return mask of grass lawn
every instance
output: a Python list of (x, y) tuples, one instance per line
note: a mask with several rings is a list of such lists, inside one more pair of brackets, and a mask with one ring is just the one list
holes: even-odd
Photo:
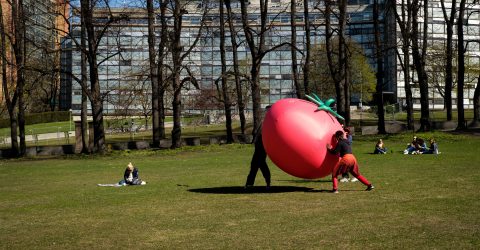
[[(371, 155), (376, 137), (354, 137), (354, 151), (360, 163), (360, 170), (377, 188), (371, 192), (362, 191), (366, 188), (360, 183), (339, 183), (340, 194), (330, 193), (331, 183), (329, 177), (318, 180), (304, 180), (287, 175), (270, 163), (273, 187), (268, 193), (263, 190), (264, 181), (259, 171), (256, 192), (244, 192), (243, 187), (248, 172), (253, 146), (240, 144), (187, 147), (177, 150), (115, 152), (107, 156), (71, 156), (59, 158), (8, 160), (0, 160), (0, 249), (142, 249), (344, 249), (348, 248), (401, 249), (480, 249), (480, 170), (479, 137), (436, 133), (441, 155), (403, 155), (401, 152), (412, 135), (407, 134), (384, 137), (386, 144), (393, 152), (386, 155)], [(139, 167), (140, 177), (148, 182), (147, 186), (97, 187), (96, 183), (114, 183), (120, 180), (129, 160)]]

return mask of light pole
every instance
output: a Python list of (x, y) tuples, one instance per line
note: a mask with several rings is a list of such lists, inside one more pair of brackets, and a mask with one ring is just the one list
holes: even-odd
[(72, 109), (69, 109), (69, 133), (71, 131), (72, 123)]
[(361, 84), (360, 100), (360, 127), (362, 126), (363, 114), (363, 78), (360, 79), (362, 79)]

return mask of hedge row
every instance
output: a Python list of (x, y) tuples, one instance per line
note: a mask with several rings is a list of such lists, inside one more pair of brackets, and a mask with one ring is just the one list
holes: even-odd
[[(68, 111), (57, 111), (53, 112), (48, 112), (29, 114), (25, 116), (25, 121), (26, 125), (29, 125), (43, 123), (58, 122), (65, 121), (69, 121), (70, 117), (70, 112)], [(9, 119), (0, 119), (0, 128), (5, 128), (10, 126), (10, 122)]]

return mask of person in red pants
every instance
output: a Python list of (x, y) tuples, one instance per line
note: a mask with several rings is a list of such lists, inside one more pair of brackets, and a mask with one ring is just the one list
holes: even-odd
[(362, 183), (367, 186), (366, 191), (370, 191), (374, 189), (374, 186), (363, 176), (359, 172), (359, 167), (356, 159), (352, 152), (351, 146), (348, 142), (344, 137), (344, 132), (340, 130), (335, 133), (334, 137), (337, 142), (335, 149), (329, 144), (327, 144), (327, 149), (330, 153), (335, 154), (340, 154), (341, 159), (334, 168), (332, 172), (333, 192), (338, 194), (338, 183), (337, 176), (346, 173), (350, 173)]

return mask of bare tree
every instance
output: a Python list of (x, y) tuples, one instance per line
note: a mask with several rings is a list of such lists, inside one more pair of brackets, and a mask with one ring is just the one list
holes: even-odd
[(383, 92), (384, 81), (385, 75), (384, 75), (383, 52), (383, 45), (381, 44), (379, 18), (379, 5), (378, 0), (374, 0), (373, 7), (373, 21), (374, 27), (375, 49), (375, 56), (377, 68), (376, 75), (377, 84), (376, 85), (376, 90), (377, 112), (378, 119), (377, 128), (379, 134), (386, 134), (384, 113)]
[(411, 130), (414, 128), (413, 109), (413, 102), (412, 91), (410, 81), (411, 81), (410, 72), (410, 47), (412, 19), (412, 10), (411, 0), (401, 0), (401, 3), (398, 5), (400, 9), (401, 13), (398, 13), (396, 1), (392, 1), (390, 5), (394, 12), (395, 18), (398, 25), (400, 29), (402, 45), (401, 48), (403, 54), (402, 58), (397, 48), (397, 56), (400, 62), (401, 67), (403, 72), (404, 80), (404, 85), (406, 100), (407, 122), (407, 129)]
[[(426, 59), (427, 63), (427, 73), (429, 80), (429, 85), (431, 86), (432, 92), (437, 91), (443, 99), (445, 98), (446, 92), (446, 87), (445, 83), (446, 75), (446, 54), (444, 43), (442, 42), (439, 44), (434, 41), (432, 45), (429, 45), (428, 51)], [(453, 76), (453, 82), (455, 83), (456, 81), (455, 77), (456, 73)], [(456, 89), (456, 84), (454, 84), (451, 86)], [(456, 55), (454, 60), (456, 61)]]
[[(25, 91), (25, 42), (26, 27), (25, 24), (24, 5), (22, 0), (17, 0), (8, 2), (1, 8), (1, 30), (2, 42), (1, 46), (2, 54), (2, 85), (9, 115), (11, 132), (11, 148), (13, 156), (23, 156), (26, 152), (25, 129), (25, 99), (24, 95)], [(9, 9), (11, 16), (10, 21), (2, 8), (6, 5)], [(18, 145), (17, 135), (20, 137), (20, 145)]]
[(86, 27), (84, 18), (81, 15), (80, 39), (80, 51), (81, 59), (80, 63), (81, 71), (81, 78), (76, 81), (80, 83), (82, 89), (81, 102), (81, 123), (80, 128), (81, 126), (82, 148), (81, 153), (90, 153), (91, 149), (89, 148), (89, 144), (87, 139), (88, 137), (88, 98), (87, 93), (89, 88), (88, 87), (87, 64), (87, 56), (85, 52), (87, 47), (86, 42)]
[[(345, 122), (348, 127), (350, 119), (349, 101), (345, 95), (348, 91), (349, 85), (347, 82), (348, 78), (346, 73), (348, 72), (347, 56), (345, 39), (346, 15), (346, 2), (342, 0), (338, 2), (339, 15), (338, 22), (338, 27), (334, 29), (332, 27), (331, 17), (333, 14), (333, 2), (330, 0), (326, 0), (324, 13), (325, 19), (325, 23), (326, 39), (325, 37), (327, 55), (328, 65), (333, 81), (334, 79), (337, 101), (336, 99), (337, 107), (337, 111), (341, 116), (345, 117)], [(332, 42), (336, 33), (338, 37), (338, 44), (337, 51), (334, 51)], [(338, 60), (334, 62), (334, 54), (338, 55)]]
[(221, 66), (221, 70), (222, 94), (225, 113), (227, 138), (227, 143), (232, 143), (233, 141), (232, 123), (231, 104), (230, 99), (228, 93), (228, 89), (227, 85), (228, 81), (227, 76), (227, 71), (225, 49), (225, 27), (224, 4), (224, 0), (220, 0), (219, 6), (220, 18), (220, 44)]
[[(199, 89), (196, 79), (188, 67), (182, 64), (196, 46), (202, 34), (203, 29), (205, 25), (205, 18), (208, 11), (208, 0), (203, 1), (200, 3), (203, 8), (202, 20), (200, 26), (193, 42), (186, 49), (181, 41), (181, 35), (183, 27), (182, 22), (183, 16), (187, 13), (186, 6), (179, 0), (175, 0), (171, 2), (173, 25), (173, 29), (169, 34), (169, 48), (171, 49), (172, 61), (172, 74), (171, 81), (173, 92), (172, 108), (173, 110), (172, 148), (177, 148), (181, 147), (181, 91), (185, 84), (189, 82)], [(182, 78), (181, 74), (184, 69), (186, 71), (187, 77)]]
[(159, 99), (159, 84), (157, 68), (157, 64), (156, 57), (157, 57), (155, 37), (155, 10), (153, 0), (147, 0), (148, 26), (148, 36), (149, 56), (150, 76), (152, 96), (152, 135), (153, 147), (159, 148), (160, 144), (161, 134), (159, 128), (160, 124)]
[(140, 82), (136, 92), (135, 105), (141, 107), (141, 113), (144, 118), (145, 125), (145, 129), (149, 129), (149, 125), (148, 120), (151, 115), (153, 110), (152, 107), (153, 102), (152, 101), (152, 95), (149, 94), (148, 91), (147, 81), (145, 80), (140, 81)]
[[(344, 94), (343, 92), (344, 111), (343, 116), (345, 119), (345, 125), (349, 127), (351, 118), (350, 113), (350, 105), (351, 93), (350, 95), (351, 86), (350, 63), (351, 53), (347, 45), (346, 28), (347, 23), (348, 19), (347, 8), (347, 0), (341, 0), (338, 2), (339, 8), (339, 19), (338, 17), (339, 27), (338, 34), (340, 39), (339, 44), (340, 63), (342, 70), (343, 78), (342, 82)], [(339, 99), (342, 100), (342, 98)]]
[(305, 94), (310, 94), (309, 85), (310, 64), (311, 56), (311, 47), (310, 26), (309, 5), (310, 0), (305, 0), (303, 1), (304, 11), (304, 19), (305, 41), (306, 39), (305, 48), (305, 55), (303, 67), (303, 82)]
[(20, 156), (24, 156), (26, 152), (25, 127), (25, 100), (24, 96), (25, 78), (25, 52), (26, 54), (25, 45), (25, 37), (26, 31), (25, 26), (24, 5), (23, 0), (19, 0), (15, 1), (12, 1), (12, 13), (14, 29), (14, 39), (15, 41), (12, 45), (14, 53), (15, 60), (16, 76), (16, 81), (18, 96), (18, 123), (19, 127), (20, 147)]
[(153, 0), (147, 0), (148, 24), (148, 35), (150, 75), (152, 95), (152, 135), (153, 147), (160, 147), (160, 140), (165, 137), (165, 107), (164, 105), (165, 95), (168, 84), (166, 80), (166, 64), (164, 63), (167, 51), (166, 52), (166, 47), (168, 40), (167, 11), (169, 0), (158, 0), (160, 11), (160, 31), (159, 29), (160, 37), (158, 44), (156, 42), (155, 19), (155, 8)]
[(291, 0), (290, 3), (290, 16), (291, 38), (291, 42), (292, 46), (290, 46), (291, 50), (292, 73), (297, 98), (301, 98), (300, 99), (304, 98), (304, 91), (301, 86), (299, 77), (297, 59), (297, 50), (296, 46), (297, 42), (297, 36), (296, 25), (297, 27), (296, 18), (296, 13), (297, 15), (296, 6), (296, 0)]
[[(428, 13), (428, 0), (424, 0), (422, 5), (419, 0), (412, 0), (412, 33), (411, 37), (412, 49), (413, 60), (418, 77), (420, 92), (421, 115), (420, 122), (420, 131), (429, 131), (430, 129), (429, 111), (428, 88), (428, 77), (426, 73), (425, 65), (425, 58), (427, 51)], [(418, 15), (422, 6), (423, 6), (423, 27), (421, 34), (419, 30)], [(420, 48), (419, 42), (421, 41), (422, 48)]]
[(125, 14), (113, 14), (110, 9), (108, 0), (103, 0), (109, 14), (107, 22), (103, 26), (99, 27), (95, 20), (94, 15), (95, 8), (99, 1), (91, 0), (80, 0), (81, 13), (81, 17), (85, 25), (85, 29), (87, 48), (80, 48), (87, 58), (89, 71), (89, 81), (90, 85), (88, 90), (85, 85), (81, 88), (85, 91), (91, 103), (92, 109), (93, 126), (94, 134), (94, 139), (93, 152), (104, 153), (106, 149), (105, 140), (105, 134), (103, 120), (103, 108), (104, 96), (101, 92), (98, 74), (98, 65), (106, 60), (98, 61), (98, 47), (101, 41), (111, 24), (115, 23), (119, 21), (129, 19)]
[(243, 29), (247, 45), (250, 51), (251, 66), (250, 69), (250, 82), (252, 94), (253, 120), (253, 129), (252, 133), (254, 136), (260, 126), (262, 117), (261, 108), (261, 104), (260, 83), (259, 79), (260, 73), (261, 63), (263, 59), (269, 52), (286, 45), (292, 45), (288, 43), (283, 43), (275, 45), (267, 49), (265, 43), (265, 38), (270, 27), (267, 26), (268, 4), (268, 0), (259, 0), (260, 21), (258, 30), (255, 30), (250, 23), (246, 1), (240, 1), (241, 7), (241, 16)]
[[(348, 40), (347, 45), (351, 53), (350, 60), (352, 61), (349, 74), (352, 76), (352, 85), (351, 89), (352, 93), (360, 94), (362, 95), (361, 99), (368, 102), (372, 101), (372, 97), (376, 86), (376, 79), (374, 71), (370, 64), (368, 63), (367, 58), (362, 47), (353, 40)], [(313, 67), (316, 65), (326, 65), (328, 64), (326, 56), (326, 52), (325, 43), (320, 43), (312, 48), (312, 57), (311, 61), (312, 67), (310, 71), (310, 77), (311, 81), (310, 86), (310, 90), (318, 95), (321, 99), (327, 99), (335, 95), (334, 83), (329, 70), (328, 67)], [(338, 43), (335, 38), (333, 41), (334, 51)], [(334, 60), (339, 60), (335, 58)]]
[(244, 135), (246, 126), (245, 109), (245, 105), (241, 83), (239, 66), (238, 53), (238, 49), (239, 45), (237, 42), (237, 33), (234, 26), (234, 22), (232, 10), (231, 5), (231, 0), (225, 0), (225, 5), (227, 12), (231, 43), (232, 48), (233, 68), (234, 77), (235, 83), (235, 87), (237, 94), (236, 96), (239, 114), (241, 130), (241, 134)]
[(452, 0), (449, 14), (447, 14), (447, 10), (445, 6), (445, 0), (440, 0), (446, 28), (447, 34), (446, 52), (445, 56), (446, 58), (445, 73), (445, 90), (444, 101), (447, 114), (447, 120), (450, 121), (452, 120), (452, 100), (453, 78), (453, 29), (455, 24), (456, 4), (456, 0)]
[(458, 62), (457, 85), (457, 111), (458, 113), (457, 118), (458, 120), (457, 129), (461, 130), (466, 128), (465, 122), (464, 109), (464, 97), (465, 65), (465, 53), (464, 36), (463, 32), (464, 24), (465, 19), (464, 19), (466, 4), (466, 0), (461, 0), (460, 2), (458, 18), (457, 23), (457, 44)]
[[(478, 73), (477, 78), (477, 83), (475, 88), (473, 101), (474, 109), (474, 115), (473, 120), (470, 125), (472, 127), (479, 127), (480, 125), (480, 68), (477, 73)], [(477, 39), (473, 41), (469, 41), (470, 42), (474, 42), (478, 44), (480, 47), (480, 38), (477, 38)], [(479, 4), (480, 2), (479, 0), (474, 0), (472, 4)], [(478, 12), (478, 10), (476, 11), (470, 12), (470, 14), (469, 15), (475, 13), (473, 12)], [(468, 46), (468, 41), (467, 43)]]
[(156, 97), (158, 105), (158, 129), (152, 128), (157, 131), (157, 137), (160, 136), (160, 138), (165, 138), (165, 108), (164, 104), (165, 100), (165, 94), (167, 89), (168, 83), (166, 75), (167, 70), (166, 69), (165, 58), (167, 53), (168, 35), (167, 17), (166, 16), (168, 1), (170, 0), (161, 0), (160, 5), (160, 17), (161, 25), (160, 36), (160, 40), (158, 46), (158, 56), (157, 69), (158, 93)]
[(8, 112), (10, 121), (11, 150), (13, 155), (18, 156), (20, 151), (17, 138), (18, 136), (17, 131), (18, 127), (17, 112), (17, 107), (18, 93), (15, 87), (12, 77), (8, 78), (12, 73), (12, 71), (8, 72), (7, 70), (7, 66), (9, 63), (7, 59), (7, 54), (11, 52), (7, 50), (7, 45), (6, 40), (8, 36), (10, 42), (12, 42), (12, 38), (10, 34), (8, 34), (12, 26), (6, 26), (5, 21), (9, 19), (5, 16), (3, 8), (3, 4), (0, 4), (0, 27), (1, 43), (2, 71), (2, 86), (4, 97)]

